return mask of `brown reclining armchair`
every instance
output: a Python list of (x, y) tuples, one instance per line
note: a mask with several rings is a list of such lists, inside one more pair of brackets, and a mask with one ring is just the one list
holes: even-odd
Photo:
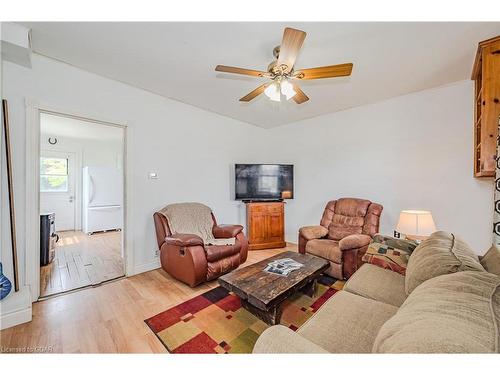
[(330, 267), (325, 273), (338, 279), (348, 279), (362, 264), (361, 259), (373, 237), (378, 232), (380, 216), (383, 209), (381, 205), (366, 200), (353, 198), (344, 198), (328, 202), (325, 209), (319, 226), (302, 227), (299, 231), (299, 252), (311, 254), (325, 259), (330, 262)]
[(211, 216), (213, 221), (212, 233), (216, 239), (236, 238), (234, 245), (206, 245), (199, 236), (185, 233), (172, 234), (167, 218), (160, 211), (153, 214), (162, 268), (173, 277), (193, 287), (207, 281), (213, 280), (226, 273), (237, 268), (247, 260), (248, 242), (243, 232), (243, 225), (218, 225), (212, 212)]

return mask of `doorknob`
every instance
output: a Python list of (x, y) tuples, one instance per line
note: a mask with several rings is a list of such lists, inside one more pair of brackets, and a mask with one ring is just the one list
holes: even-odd
[(72, 203), (74, 200), (74, 196), (70, 196), (69, 198), (69, 202)]

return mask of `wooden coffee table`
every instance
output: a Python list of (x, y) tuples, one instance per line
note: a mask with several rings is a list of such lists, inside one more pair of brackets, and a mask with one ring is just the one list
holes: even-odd
[[(329, 266), (329, 261), (311, 255), (288, 251), (269, 258), (219, 277), (218, 281), (221, 286), (239, 296), (242, 301), (242, 306), (267, 323), (271, 325), (279, 324), (281, 312), (281, 304), (290, 296), (300, 290), (312, 297), (315, 291), (317, 279)], [(292, 272), (287, 276), (282, 276), (266, 272), (264, 269), (271, 261), (283, 258), (290, 258), (304, 265), (303, 267)]]

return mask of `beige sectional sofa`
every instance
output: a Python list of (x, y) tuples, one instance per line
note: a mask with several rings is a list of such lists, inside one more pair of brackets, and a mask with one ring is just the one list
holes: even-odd
[(318, 312), (295, 332), (281, 325), (268, 328), (259, 338), (254, 348), (254, 353), (493, 353), (500, 352), (499, 332), (500, 322), (500, 251), (494, 247), (480, 260), (465, 242), (455, 235), (447, 232), (436, 232), (415, 249), (409, 259), (406, 276), (369, 264), (363, 265), (347, 282), (343, 290), (338, 292), (323, 305)]

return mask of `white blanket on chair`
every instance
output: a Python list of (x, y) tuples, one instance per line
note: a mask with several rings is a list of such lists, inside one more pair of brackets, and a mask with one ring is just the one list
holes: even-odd
[(193, 234), (199, 236), (203, 241), (205, 245), (235, 245), (235, 238), (221, 239), (215, 239), (212, 230), (214, 224), (210, 207), (200, 203), (189, 202), (187, 203), (178, 203), (168, 205), (159, 211), (167, 218), (167, 220), (172, 234)]

